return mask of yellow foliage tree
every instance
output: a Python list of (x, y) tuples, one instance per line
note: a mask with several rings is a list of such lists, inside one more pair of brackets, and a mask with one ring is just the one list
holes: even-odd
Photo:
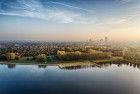
[(16, 53), (7, 53), (6, 56), (8, 60), (14, 60), (16, 57)]
[(65, 56), (66, 54), (66, 52), (64, 51), (59, 51), (58, 49), (57, 54), (59, 56)]

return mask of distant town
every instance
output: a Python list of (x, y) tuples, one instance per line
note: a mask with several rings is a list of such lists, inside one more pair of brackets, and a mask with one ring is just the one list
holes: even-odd
[(131, 45), (126, 44), (123, 42), (117, 42), (109, 40), (108, 36), (103, 39), (94, 41), (90, 39), (90, 40), (82, 42), (56, 42), (36, 41), (1, 41), (0, 44), (0, 61), (4, 63), (14, 63), (37, 64), (51, 64), (55, 63), (72, 62), (81, 62), (88, 61), (96, 63), (99, 62), (107, 62), (122, 61), (126, 60), (133, 63), (138, 64), (140, 63), (140, 51), (139, 47), (131, 47)]

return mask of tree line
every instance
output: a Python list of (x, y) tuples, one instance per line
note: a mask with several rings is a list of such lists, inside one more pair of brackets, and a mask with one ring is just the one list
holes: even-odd
[(106, 59), (111, 58), (111, 53), (107, 52), (104, 52), (90, 49), (89, 48), (88, 52), (82, 52), (78, 51), (72, 52), (61, 51), (59, 50), (57, 51), (57, 55), (60, 61), (61, 60), (69, 60), (67, 61), (74, 60), (95, 60)]

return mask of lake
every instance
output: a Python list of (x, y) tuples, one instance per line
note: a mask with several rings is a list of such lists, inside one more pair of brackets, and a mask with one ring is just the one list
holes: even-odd
[(90, 67), (76, 67), (66, 68), (62, 69), (57, 66), (47, 66), (27, 65), (0, 65), (0, 94), (140, 94), (140, 71), (139, 67), (128, 64), (117, 65), (115, 64), (106, 64), (99, 67), (94, 66)]

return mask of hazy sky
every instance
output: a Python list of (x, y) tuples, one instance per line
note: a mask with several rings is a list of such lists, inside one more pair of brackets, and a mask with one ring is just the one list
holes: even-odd
[(0, 40), (87, 40), (92, 38), (97, 39), (104, 38), (102, 37), (108, 36), (110, 39), (115, 40), (140, 40), (140, 0), (0, 0)]

